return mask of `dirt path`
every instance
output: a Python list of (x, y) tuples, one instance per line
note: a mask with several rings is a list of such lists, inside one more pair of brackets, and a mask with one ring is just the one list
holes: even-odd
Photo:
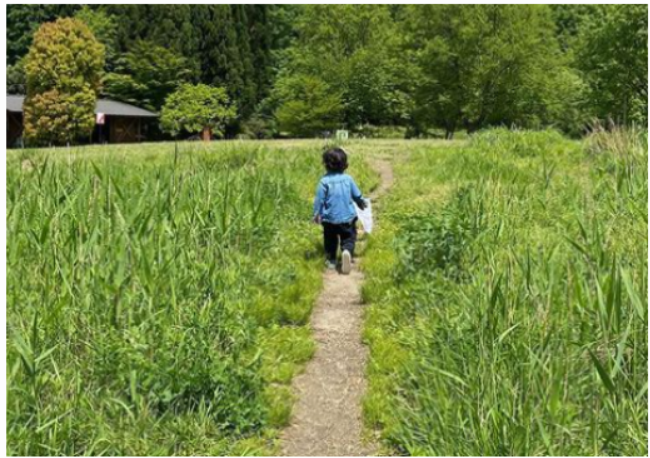
[[(294, 380), (293, 389), (297, 399), (291, 423), (282, 436), (282, 455), (287, 456), (366, 456), (376, 453), (376, 445), (362, 439), (363, 426), (361, 401), (365, 388), (365, 366), (367, 358), (367, 349), (361, 342), (362, 318), (361, 285), (364, 277), (357, 264), (349, 276), (330, 271), (323, 273), (324, 286), (311, 317), (311, 324), (317, 345), (316, 353), (304, 372)], [(376, 199), (389, 189), (393, 182), (392, 165), (386, 160), (377, 159), (371, 163), (381, 177), (380, 184), (370, 197)]]

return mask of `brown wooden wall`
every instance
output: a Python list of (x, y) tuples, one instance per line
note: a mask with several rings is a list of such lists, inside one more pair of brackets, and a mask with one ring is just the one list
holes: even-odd
[[(150, 118), (143, 119), (139, 117), (115, 116), (107, 116), (105, 125), (96, 125), (91, 140), (92, 143), (134, 143), (146, 140), (146, 135), (151, 126)], [(21, 113), (7, 111), (7, 147), (17, 146), (16, 142), (22, 136), (23, 130), (23, 117)]]
[(23, 118), (21, 113), (7, 111), (7, 147), (14, 146), (15, 142), (22, 136), (23, 128)]
[(143, 141), (144, 137), (142, 131), (142, 119), (138, 117), (107, 116), (107, 120), (108, 134), (108, 143), (133, 143)]

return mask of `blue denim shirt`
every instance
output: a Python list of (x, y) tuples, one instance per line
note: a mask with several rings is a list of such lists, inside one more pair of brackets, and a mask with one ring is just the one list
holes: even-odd
[(320, 179), (317, 189), (313, 207), (314, 217), (320, 215), (322, 221), (334, 224), (339, 224), (351, 222), (356, 217), (356, 210), (352, 201), (360, 202), (363, 198), (362, 194), (351, 176), (343, 173), (328, 173)]

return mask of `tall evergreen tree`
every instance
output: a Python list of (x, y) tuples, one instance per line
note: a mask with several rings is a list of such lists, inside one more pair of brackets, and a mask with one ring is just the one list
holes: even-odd
[(257, 96), (257, 87), (255, 79), (255, 72), (253, 62), (253, 54), (251, 50), (251, 39), (249, 33), (250, 24), (247, 15), (247, 9), (246, 5), (231, 5), (235, 30), (237, 35), (237, 39), (239, 54), (241, 77), (241, 86), (237, 95), (237, 100), (240, 107), (240, 112), (243, 117), (247, 117), (253, 112)]
[(34, 33), (42, 23), (49, 22), (61, 17), (71, 16), (82, 6), (78, 5), (56, 4), (7, 4), (7, 65), (14, 65), (20, 58), (26, 55), (32, 42)]
[(200, 60), (201, 80), (207, 84), (227, 87), (231, 95), (236, 94), (241, 86), (241, 76), (242, 72), (237, 43), (237, 35), (234, 27), (231, 8), (227, 5), (196, 5), (193, 9), (193, 23), (198, 33), (197, 41), (198, 43), (197, 50)]
[(145, 41), (167, 49), (176, 54), (183, 56), (186, 61), (187, 68), (194, 79), (200, 79), (199, 59), (197, 53), (197, 35), (192, 22), (192, 6), (188, 5), (107, 5), (106, 10), (116, 18), (119, 25), (117, 36), (117, 42), (122, 54), (130, 51), (138, 42)]
[(273, 75), (272, 62), (272, 55), (273, 25), (270, 21), (270, 9), (277, 7), (274, 5), (267, 6), (259, 5), (245, 5), (248, 11), (250, 44), (256, 89), (257, 102), (268, 94), (270, 83)]

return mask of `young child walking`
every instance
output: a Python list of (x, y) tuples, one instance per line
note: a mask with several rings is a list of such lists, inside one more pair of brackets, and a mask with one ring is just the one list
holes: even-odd
[(341, 273), (350, 274), (357, 234), (356, 229), (357, 214), (353, 202), (363, 210), (366, 205), (361, 192), (352, 177), (344, 172), (348, 168), (347, 155), (343, 149), (336, 147), (326, 149), (323, 155), (323, 163), (326, 169), (326, 173), (319, 182), (313, 208), (313, 222), (323, 225), (324, 241), (324, 247), (326, 255), (326, 265), (328, 269), (336, 269), (337, 253), (340, 239), (341, 253)]

